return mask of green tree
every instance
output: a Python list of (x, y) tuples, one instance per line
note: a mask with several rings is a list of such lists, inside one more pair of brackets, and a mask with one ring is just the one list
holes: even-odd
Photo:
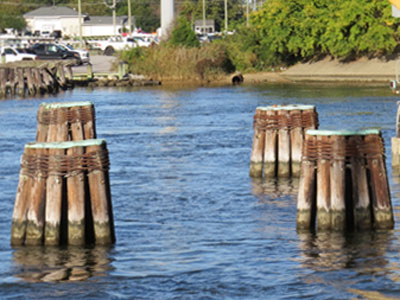
[(330, 55), (342, 59), (353, 58), (365, 55), (379, 55), (392, 53), (395, 49), (399, 36), (396, 30), (399, 22), (391, 17), (390, 2), (378, 0), (339, 0), (335, 1), (323, 0), (269, 0), (264, 4), (263, 8), (252, 15), (251, 23), (258, 33), (258, 42), (259, 46), (254, 49), (260, 59), (269, 64), (292, 63), (301, 60), (305, 60), (322, 55)]
[(26, 27), (26, 23), (24, 19), (20, 16), (16, 16), (0, 14), (0, 29), (3, 30), (6, 28), (13, 28), (18, 30), (22, 30)]
[[(131, 6), (132, 14), (135, 18), (135, 26), (147, 32), (151, 32), (155, 31), (160, 25), (160, 15), (156, 13), (157, 9), (154, 4), (148, 1), (144, 0), (131, 0)], [(118, 15), (128, 15), (127, 1), (119, 2), (119, 6), (117, 12)]]
[(192, 29), (192, 27), (190, 23), (187, 19), (183, 17), (179, 17), (176, 22), (171, 34), (170, 41), (169, 39), (170, 44), (175, 45), (175, 46), (179, 45), (187, 47), (197, 47), (199, 46), (199, 42), (195, 33)]

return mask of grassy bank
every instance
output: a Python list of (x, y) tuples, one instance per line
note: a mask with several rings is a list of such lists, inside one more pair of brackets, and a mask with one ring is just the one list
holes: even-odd
[(218, 80), (235, 71), (235, 68), (229, 56), (227, 47), (221, 44), (211, 43), (204, 46), (195, 48), (189, 48), (181, 46), (173, 46), (165, 44), (147, 48), (136, 48), (119, 53), (119, 58), (128, 63), (130, 72), (144, 75), (153, 79), (162, 81), (169, 80), (179, 81), (179, 80), (203, 82)]

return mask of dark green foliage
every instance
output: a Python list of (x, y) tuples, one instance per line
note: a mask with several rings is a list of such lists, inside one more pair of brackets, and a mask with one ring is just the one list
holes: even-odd
[[(160, 25), (160, 16), (156, 12), (157, 8), (154, 2), (150, 2), (146, 0), (131, 0), (131, 13), (135, 18), (135, 23), (136, 27), (141, 29), (147, 32), (154, 32)], [(120, 15), (128, 15), (128, 9), (126, 1), (122, 1), (119, 5), (117, 13)]]
[(258, 32), (258, 46), (253, 50), (260, 60), (270, 65), (283, 63), (288, 64), (301, 60), (305, 60), (326, 55), (330, 55), (342, 59), (356, 58), (365, 55), (383, 55), (393, 53), (399, 39), (397, 28), (399, 21), (391, 17), (391, 7), (389, 1), (375, 0), (339, 0), (335, 1), (323, 0), (270, 0), (265, 3), (263, 9), (253, 14), (251, 18), (252, 25)]
[(19, 16), (15, 16), (6, 14), (0, 14), (0, 29), (3, 30), (6, 28), (13, 28), (18, 30), (22, 30), (26, 27), (26, 23), (23, 17)]
[(179, 17), (171, 33), (171, 38), (170, 36), (169, 42), (171, 45), (178, 46), (193, 47), (197, 47), (199, 46), (199, 42), (195, 33), (192, 29), (192, 27), (185, 17)]

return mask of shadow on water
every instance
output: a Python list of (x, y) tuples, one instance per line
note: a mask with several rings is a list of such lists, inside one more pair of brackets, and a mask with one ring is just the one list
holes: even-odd
[(15, 249), (13, 253), (13, 259), (16, 269), (15, 276), (27, 282), (50, 282), (73, 281), (84, 281), (92, 277), (105, 276), (112, 268), (110, 264), (111, 261), (109, 257), (110, 247), (104, 247), (85, 248), (75, 247), (62, 248), (52, 247), (21, 247)]

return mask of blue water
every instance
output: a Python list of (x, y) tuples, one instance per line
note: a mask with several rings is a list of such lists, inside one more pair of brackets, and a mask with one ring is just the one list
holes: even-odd
[[(351, 299), (366, 299), (374, 297), (400, 297), (400, 234), (398, 229), (400, 192), (400, 178), (391, 171), (390, 138), (395, 135), (396, 98), (387, 88), (284, 85), (252, 86), (184, 89), (149, 88), (130, 90), (104, 89), (89, 90), (79, 89), (44, 99), (9, 100), (0, 102), (0, 299)], [(256, 106), (294, 103), (315, 104), (319, 114), (320, 128), (331, 129), (381, 128), (386, 145), (388, 171), (396, 224), (394, 231), (341, 234), (334, 233), (296, 234), (296, 206), (297, 180), (252, 180), (248, 174), (253, 131), (252, 120)], [(19, 162), (25, 144), (35, 139), (37, 110), (41, 102), (88, 101), (95, 102), (98, 137), (106, 139), (111, 159), (110, 177), (117, 243), (112, 247), (77, 248), (27, 247), (13, 249), (9, 246), (11, 219), (20, 166)]]

